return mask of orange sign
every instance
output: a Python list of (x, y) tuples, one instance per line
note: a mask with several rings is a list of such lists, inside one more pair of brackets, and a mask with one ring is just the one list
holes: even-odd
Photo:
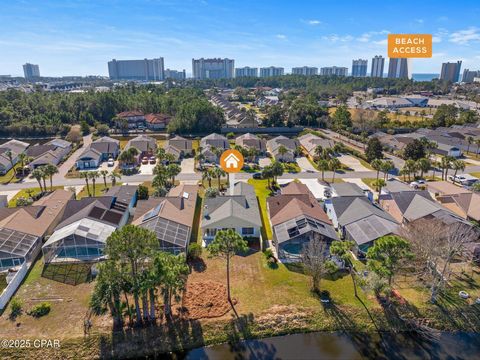
[(229, 173), (235, 173), (239, 172), (242, 168), (244, 163), (244, 159), (242, 155), (238, 150), (230, 149), (223, 152), (220, 158), (220, 165), (223, 170)]
[(388, 34), (388, 57), (393, 58), (432, 58), (432, 34)]

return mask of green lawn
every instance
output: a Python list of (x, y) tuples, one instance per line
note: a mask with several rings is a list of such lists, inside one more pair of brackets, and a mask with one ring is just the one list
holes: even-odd
[[(9, 207), (16, 207), (16, 200), (21, 197), (28, 198), (29, 196), (28, 190), (29, 191), (30, 189), (32, 192), (32, 196), (38, 195), (41, 191), (39, 187), (31, 187), (33, 188), (24, 189), (20, 190), (12, 199), (11, 198), (8, 204)], [(58, 189), (62, 189), (65, 187), (63, 186), (53, 186), (54, 190)], [(47, 190), (50, 191), (50, 187), (47, 181)]]
[[(21, 179), (16, 177), (14, 173), (14, 169), (12, 168), (4, 175), (0, 175), (0, 184), (16, 183), (20, 181)], [(15, 168), (17, 171), (21, 171), (21, 167), (20, 164), (16, 164), (15, 167)]]
[(366, 161), (361, 158), (357, 157), (353, 155), (350, 155), (356, 158), (361, 164), (363, 166), (367, 168), (367, 169), (374, 170), (372, 166)]
[(362, 178), (361, 180), (368, 186), (373, 190), (376, 190), (376, 185), (375, 187), (374, 183), (376, 180), (376, 178)]
[[(107, 183), (107, 187), (105, 187), (103, 180), (97, 181), (95, 187), (95, 192), (93, 195), (93, 185), (90, 179), (89, 184), (89, 186), (91, 194), (92, 195), (97, 197), (100, 196), (104, 195), (105, 192), (111, 187), (111, 183)], [(77, 199), (82, 199), (80, 198), (88, 197), (88, 192), (85, 184), (85, 186), (84, 187), (77, 196)], [(116, 184), (117, 186), (122, 184), (122, 182), (117, 182)]]
[(270, 191), (267, 186), (267, 180), (263, 180), (249, 179), (248, 183), (254, 186), (255, 191), (258, 198), (262, 220), (262, 237), (264, 240), (268, 239), (272, 239), (272, 231), (267, 211), (267, 207), (266, 200), (270, 195)]

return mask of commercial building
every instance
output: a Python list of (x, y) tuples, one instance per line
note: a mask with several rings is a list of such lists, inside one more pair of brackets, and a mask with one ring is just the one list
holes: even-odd
[(307, 76), (318, 75), (318, 68), (316, 67), (312, 67), (304, 66), (302, 67), (296, 67), (292, 68), (292, 74), (297, 75), (302, 75)]
[(181, 71), (166, 69), (164, 73), (164, 78), (167, 79), (182, 80), (186, 79), (186, 74), (185, 70)]
[(334, 75), (339, 76), (347, 76), (348, 74), (348, 68), (344, 67), (341, 67), (333, 66), (331, 67), (322, 67), (320, 71), (320, 75), (326, 76), (330, 76)]
[(370, 73), (371, 77), (379, 77), (379, 78), (383, 77), (384, 68), (385, 62), (385, 57), (384, 59), (381, 55), (377, 55), (372, 58), (371, 75)]
[(28, 63), (27, 63), (23, 65), (24, 77), (28, 80), (41, 77), (40, 76), (39, 65), (32, 64)]
[(355, 77), (365, 77), (367, 73), (368, 60), (360, 59), (356, 60), (352, 60), (352, 76)]
[(401, 78), (408, 79), (409, 77), (409, 66), (408, 59), (404, 58), (390, 58), (389, 64), (388, 77), (389, 78)]
[(258, 68), (256, 67), (252, 68), (247, 66), (246, 67), (238, 68), (235, 69), (235, 77), (258, 77)]
[(480, 70), (474, 71), (470, 71), (469, 69), (465, 69), (463, 73), (462, 80), (462, 82), (469, 83), (475, 82), (474, 81), (474, 79), (480, 77)]
[(284, 74), (284, 69), (283, 67), (279, 67), (269, 66), (271, 67), (266, 67), (260, 68), (260, 77), (266, 77), (279, 76), (283, 76)]
[(443, 63), (442, 66), (440, 80), (444, 80), (452, 82), (458, 82), (460, 77), (460, 72), (462, 61), (458, 61), (455, 63), (449, 63), (451, 62)]
[(132, 60), (118, 60), (114, 59), (108, 63), (109, 76), (111, 80), (126, 80), (149, 81), (159, 81), (164, 80), (164, 61), (163, 57), (154, 59)]
[(226, 58), (216, 58), (206, 59), (202, 58), (200, 59), (192, 59), (192, 71), (194, 79), (211, 79), (230, 78), (234, 78), (234, 60)]

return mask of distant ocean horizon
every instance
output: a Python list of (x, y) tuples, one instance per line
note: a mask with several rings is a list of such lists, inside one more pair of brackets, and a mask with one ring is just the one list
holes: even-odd
[(440, 74), (428, 73), (419, 73), (417, 74), (413, 73), (412, 75), (412, 79), (415, 81), (430, 81), (434, 79), (438, 79), (440, 76)]

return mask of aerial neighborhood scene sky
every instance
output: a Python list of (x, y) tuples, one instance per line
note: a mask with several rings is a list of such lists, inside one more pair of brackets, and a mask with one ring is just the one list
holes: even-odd
[(108, 75), (107, 61), (113, 59), (129, 59), (165, 57), (165, 68), (191, 70), (191, 59), (202, 57), (226, 57), (235, 59), (235, 66), (283, 66), (287, 68), (294, 66), (350, 66), (353, 58), (371, 59), (375, 55), (386, 55), (386, 38), (388, 33), (429, 33), (433, 35), (433, 58), (413, 61), (413, 73), (439, 73), (442, 61), (463, 61), (464, 68), (473, 67), (480, 62), (480, 3), (476, 1), (465, 1), (460, 9), (456, 2), (446, 1), (361, 1), (325, 2), (319, 1), (249, 1), (188, 0), (94, 1), (66, 0), (20, 1), (3, 1), (0, 16), (0, 74), (22, 75), (21, 63), (29, 62), (41, 64), (42, 76), (83, 75)]

